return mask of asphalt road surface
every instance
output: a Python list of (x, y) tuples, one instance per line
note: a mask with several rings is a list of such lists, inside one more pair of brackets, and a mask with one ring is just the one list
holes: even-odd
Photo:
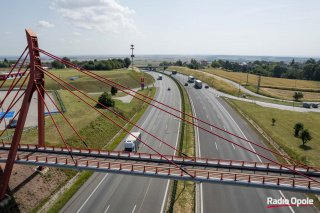
[[(141, 212), (164, 212), (166, 205), (168, 196), (170, 181), (168, 180), (141, 177), (110, 174), (102, 173), (94, 173), (91, 177), (69, 201), (60, 212), (93, 212), (98, 213), (103, 212), (122, 212), (126, 213)], [(153, 107), (149, 107), (137, 123), (137, 125), (148, 131), (176, 148), (178, 139), (180, 126), (180, 122), (167, 114)], [(182, 108), (180, 104), (181, 100), (179, 92), (177, 87), (173, 81), (164, 75), (162, 80), (157, 80), (155, 84), (157, 91), (154, 98), (159, 101), (178, 109)], [(172, 149), (153, 138), (146, 133), (142, 132), (142, 140), (152, 147), (164, 154), (172, 154), (176, 153)], [(150, 153), (155, 153), (141, 143), (139, 152)], [(123, 140), (115, 150), (123, 150)], [(150, 72), (153, 76), (157, 79), (158, 73)], [(130, 132), (139, 131), (135, 126)], [(179, 116), (179, 114), (170, 109), (169, 111)], [(170, 86), (170, 91), (167, 90)]]
[[(267, 198), (270, 197), (274, 199), (278, 199), (283, 197), (290, 199), (294, 197), (302, 199), (306, 198), (305, 194), (299, 193), (255, 188), (239, 187), (204, 183), (200, 184), (199, 202), (200, 206), (199, 210), (206, 213), (213, 212), (219, 212), (223, 213), (228, 212), (269, 212), (291, 212), (289, 213), (298, 212), (317, 212), (314, 207), (286, 207), (268, 208), (267, 202)], [(195, 110), (195, 116), (202, 120), (259, 144), (264, 146), (260, 140), (250, 128), (234, 111), (234, 110), (219, 97), (214, 94), (212, 88), (195, 89), (194, 83), (189, 83), (189, 85), (185, 86)], [(260, 161), (267, 162), (267, 160), (245, 150), (231, 144), (211, 134), (198, 129), (199, 133), (198, 141), (199, 149), (198, 157), (230, 159), (253, 161)], [(211, 128), (199, 122), (200, 126), (208, 129), (251, 150), (253, 150), (275, 161), (273, 156), (267, 151), (261, 148), (253, 147), (247, 143), (217, 129)], [(179, 74), (173, 76), (183, 84), (188, 81), (186, 76)]]

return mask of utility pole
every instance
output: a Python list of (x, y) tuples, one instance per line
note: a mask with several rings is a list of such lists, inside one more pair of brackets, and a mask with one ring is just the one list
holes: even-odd
[(248, 76), (249, 72), (247, 72), (247, 79), (246, 86), (248, 86)]
[(132, 56), (131, 54), (132, 62), (132, 71), (134, 71), (133, 65), (134, 67), (133, 63), (134, 53), (133, 55), (134, 45), (132, 44), (130, 49), (132, 50)]
[(259, 94), (260, 85), (261, 81), (261, 73), (259, 73), (258, 82), (258, 86), (257, 93)]

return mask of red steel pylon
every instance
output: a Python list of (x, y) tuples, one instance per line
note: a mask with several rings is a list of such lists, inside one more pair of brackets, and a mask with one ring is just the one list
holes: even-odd
[(41, 97), (41, 94), (44, 98), (44, 73), (40, 70), (42, 67), (40, 56), (37, 36), (35, 34), (32, 30), (26, 28), (26, 34), (28, 45), (30, 57), (30, 69), (29, 82), (26, 90), (18, 120), (16, 128), (14, 134), (10, 150), (8, 157), (3, 175), (1, 179), (0, 186), (0, 201), (4, 199), (7, 188), (11, 174), (17, 151), (23, 130), (29, 108), (33, 93), (36, 89), (36, 84), (41, 91), (37, 91), (38, 99), (37, 98), (38, 106), (38, 140), (39, 146), (43, 146), (45, 138), (44, 131), (44, 103)]

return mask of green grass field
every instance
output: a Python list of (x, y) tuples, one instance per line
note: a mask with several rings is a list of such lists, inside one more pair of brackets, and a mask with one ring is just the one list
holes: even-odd
[[(83, 138), (89, 146), (91, 148), (101, 148), (121, 129), (90, 107), (81, 101), (76, 97), (67, 91), (63, 90), (60, 91), (60, 95), (67, 109), (65, 115), (69, 120), (70, 122)], [(53, 116), (60, 130), (68, 145), (72, 147), (84, 147), (84, 146), (76, 134), (60, 114), (53, 115)], [(118, 113), (129, 119), (137, 112), (142, 111), (142, 102), (134, 98), (129, 104), (125, 104), (118, 100), (115, 100), (116, 106), (112, 109)], [(50, 145), (63, 146), (64, 144), (54, 125), (50, 116), (46, 116), (45, 121), (46, 122), (45, 129), (45, 144)], [(29, 133), (25, 133), (21, 139), (21, 143), (37, 143), (37, 129), (32, 129)], [(102, 112), (116, 122), (123, 126), (126, 122), (112, 113), (103, 109), (97, 108)], [(77, 94), (86, 100), (95, 107), (96, 103), (94, 101), (90, 100), (77, 92)], [(150, 90), (139, 91), (147, 96)], [(98, 100), (99, 95), (94, 95), (93, 99)]]
[[(246, 114), (252, 119), (275, 141), (293, 158), (298, 159), (303, 159), (306, 155), (307, 164), (311, 166), (320, 166), (320, 157), (318, 153), (320, 152), (320, 134), (319, 130), (320, 120), (320, 113), (315, 113), (309, 112), (307, 113), (273, 109), (259, 106), (255, 104), (236, 100), (231, 100), (238, 108)], [(313, 139), (307, 143), (305, 147), (302, 146), (302, 142), (300, 138), (294, 136), (294, 131), (293, 126), (298, 122), (304, 123), (304, 128), (309, 129)], [(275, 126), (272, 126), (272, 118), (276, 118)]]
[[(320, 101), (320, 81), (316, 81), (300, 80), (279, 78), (267, 77), (261, 76), (261, 87), (259, 93), (263, 95), (277, 98), (282, 99), (293, 100), (293, 94), (296, 87), (296, 91), (302, 91), (304, 95), (303, 101)], [(239, 83), (244, 86), (248, 89), (254, 92), (257, 92), (258, 77), (257, 75), (237, 72), (228, 72), (223, 70), (210, 68), (202, 70), (203, 71), (220, 76), (233, 81)], [(248, 83), (246, 82), (248, 78)]]
[[(110, 91), (110, 86), (103, 83), (74, 69), (53, 69), (48, 71), (80, 90), (87, 92), (95, 92)], [(94, 71), (94, 73), (120, 84), (130, 88), (136, 88), (140, 87), (140, 83), (141, 77), (145, 78), (146, 85), (152, 84), (155, 80), (149, 75), (145, 74), (142, 72), (133, 72), (126, 69), (118, 69), (120, 70), (104, 71)], [(58, 90), (63, 89), (59, 84), (55, 82), (51, 79), (45, 76), (45, 88), (48, 90)], [(13, 80), (7, 80), (3, 86), (3, 88), (7, 88), (11, 85)], [(70, 80), (70, 78), (75, 76), (80, 78), (76, 80)], [(22, 79), (16, 86), (20, 86), (24, 79)], [(29, 81), (27, 79), (26, 83)]]

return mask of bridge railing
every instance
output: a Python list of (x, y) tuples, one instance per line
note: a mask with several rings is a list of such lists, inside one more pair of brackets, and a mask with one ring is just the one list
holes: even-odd
[[(183, 156), (163, 155), (172, 161), (178, 161), (191, 163), (204, 164), (222, 166), (231, 166), (259, 168), (268, 169), (274, 169), (288, 171), (284, 166), (296, 171), (313, 172), (320, 172), (320, 167), (313, 167), (298, 165), (288, 165), (290, 164), (283, 165), (279, 165), (274, 163), (266, 162), (257, 162), (237, 160), (208, 158), (188, 157)], [(165, 160), (164, 157), (157, 154), (146, 153), (130, 152), (109, 150), (91, 149), (81, 148), (69, 147), (69, 150), (73, 153), (81, 153), (96, 154), (100, 155), (104, 157), (127, 157), (140, 159), (161, 160)], [(52, 151), (67, 152), (69, 151), (66, 147), (54, 146), (40, 146), (36, 144), (19, 144), (19, 149)], [(11, 146), (10, 143), (1, 142), (0, 146), (9, 148)]]
[[(16, 163), (23, 163), (27, 162), (35, 164), (40, 163), (50, 166), (68, 165), (80, 169), (92, 168), (104, 170), (117, 171), (135, 172), (136, 175), (143, 174), (163, 175), (172, 176), (172, 179), (189, 176), (189, 175), (175, 167), (169, 167), (149, 165), (135, 164), (114, 162), (80, 159), (76, 159), (74, 160), (70, 158), (51, 156), (34, 155), (18, 154), (16, 157)], [(196, 181), (206, 180), (207, 179), (225, 181), (233, 181), (245, 183), (253, 183), (283, 186), (299, 187), (311, 189), (320, 190), (320, 184), (311, 180), (296, 178), (280, 177), (276, 176), (239, 173), (212, 171), (188, 169), (188, 173), (194, 177)], [(9, 153), (0, 153), (0, 160), (7, 159)]]

